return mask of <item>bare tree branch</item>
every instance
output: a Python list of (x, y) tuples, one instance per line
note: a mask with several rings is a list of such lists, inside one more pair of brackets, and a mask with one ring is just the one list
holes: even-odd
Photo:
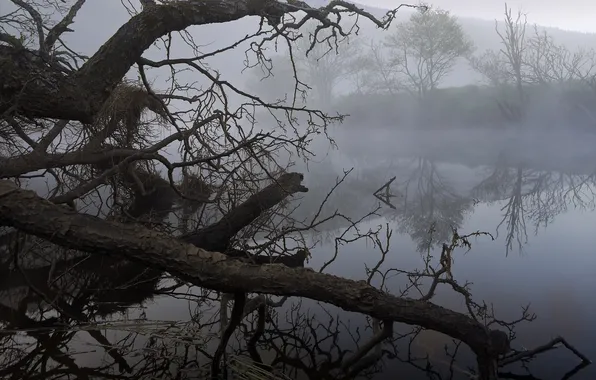
[(178, 241), (165, 234), (149, 230), (137, 225), (126, 225), (106, 221), (57, 206), (29, 191), (20, 189), (8, 181), (1, 181), (0, 186), (0, 224), (13, 226), (27, 233), (51, 240), (55, 244), (96, 254), (116, 255), (140, 262), (152, 267), (160, 267), (197, 285), (229, 293), (248, 292), (305, 297), (333, 304), (347, 310), (367, 314), (379, 319), (418, 325), (441, 332), (465, 342), (478, 354), (493, 357), (503, 353), (501, 343), (494, 339), (501, 336), (497, 331), (486, 330), (484, 326), (464, 315), (427, 302), (396, 297), (378, 290), (363, 282), (349, 280), (300, 268), (292, 268), (275, 264), (261, 266), (242, 263), (215, 252), (209, 252)]

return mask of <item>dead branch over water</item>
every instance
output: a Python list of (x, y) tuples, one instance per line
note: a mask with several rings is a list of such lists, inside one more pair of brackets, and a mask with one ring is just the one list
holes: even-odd
[[(21, 39), (3, 32), (0, 47), (0, 133), (3, 139), (0, 172), (0, 225), (15, 228), (9, 246), (17, 259), (24, 249), (39, 249), (38, 242), (68, 250), (73, 259), (83, 255), (114, 260), (123, 259), (196, 286), (233, 295), (235, 300), (230, 321), (222, 316), (222, 339), (212, 359), (211, 376), (218, 376), (229, 338), (244, 318), (256, 311), (261, 332), (271, 303), (264, 295), (293, 296), (319, 301), (374, 318), (374, 337), (336, 367), (353, 376), (381, 358), (379, 346), (393, 336), (395, 321), (437, 331), (466, 343), (477, 354), (480, 379), (496, 379), (500, 359), (510, 351), (509, 336), (485, 320), (496, 321), (485, 306), (474, 302), (468, 288), (457, 283), (450, 272), (455, 248), (469, 245), (468, 236), (455, 235), (444, 247), (436, 270), (429, 261), (421, 273), (379, 269), (389, 250), (390, 229), (382, 242), (378, 232), (360, 233), (357, 238), (372, 239), (383, 255), (377, 266), (370, 270), (368, 281), (355, 281), (303, 267), (311, 252), (297, 235), (320, 225), (326, 219), (318, 213), (309, 221), (293, 221), (289, 204), (299, 194), (308, 192), (304, 176), (276, 158), (284, 151), (293, 159), (312, 157), (308, 144), (315, 135), (328, 135), (328, 125), (343, 120), (344, 115), (332, 116), (320, 110), (299, 106), (296, 100), (309, 90), (294, 71), (293, 101), (267, 102), (226, 80), (203, 61), (247, 41), (246, 55), (270, 71), (266, 50), (269, 41), (281, 41), (291, 46), (297, 38), (309, 38), (311, 50), (317, 44), (337, 45), (358, 29), (357, 23), (347, 27), (339, 20), (343, 14), (355, 15), (382, 28), (388, 28), (400, 6), (380, 19), (352, 4), (336, 0), (317, 10), (300, 1), (279, 2), (271, 0), (144, 1), (142, 11), (136, 12), (90, 58), (70, 50), (61, 39), (85, 2), (80, 0), (69, 6), (51, 1), (37, 3), (13, 0), (17, 12), (0, 15), (28, 37)], [(191, 37), (185, 40), (193, 52), (193, 58), (171, 58), (169, 47), (175, 36), (187, 36), (189, 26), (232, 23), (250, 15), (260, 20), (257, 31), (233, 46), (204, 54)], [(29, 283), (45, 301), (80, 324), (89, 323), (88, 318), (45, 285)], [(447, 285), (465, 298), (468, 314), (450, 310), (430, 302), (438, 285)], [(390, 294), (383, 281), (393, 271), (413, 278), (411, 288), (420, 292), (420, 297)], [(53, 336), (39, 331), (35, 336), (52, 358), (83, 378), (93, 375), (77, 369), (75, 362), (51, 345)], [(254, 109), (269, 111), (276, 123), (271, 132), (255, 131)], [(169, 68), (171, 88), (160, 89), (148, 80), (148, 72)], [(25, 184), (36, 178), (52, 178), (47, 197), (25, 188)], [(168, 57), (156, 62), (142, 56), (147, 50), (164, 41)], [(203, 79), (202, 86), (177, 81), (187, 69)], [(132, 371), (117, 349), (107, 349), (111, 357), (120, 364), (123, 372)], [(37, 325), (22, 312), (18, 320), (9, 320), (20, 328)], [(182, 227), (170, 224), (167, 217), (182, 209)], [(299, 29), (308, 22), (317, 25), (310, 36), (300, 36)], [(95, 330), (91, 334), (103, 348), (111, 344)], [(170, 158), (167, 149), (178, 143), (179, 161)], [(358, 223), (337, 212), (327, 218), (345, 218), (357, 230)], [(97, 216), (84, 209), (98, 199)], [(124, 79), (132, 71), (140, 78), (135, 84)], [(256, 333), (248, 343), (253, 349), (262, 335)], [(431, 287), (424, 292), (419, 280), (431, 280)], [(382, 279), (379, 288), (371, 284), (375, 275)], [(260, 364), (256, 350), (251, 349), (253, 361)], [(243, 100), (234, 110), (231, 98)], [(11, 310), (0, 310), (7, 320)], [(532, 319), (525, 311), (520, 321)], [(165, 137), (159, 137), (165, 130), (174, 130)], [(388, 198), (391, 181), (384, 187)], [(249, 298), (247, 292), (263, 295)]]

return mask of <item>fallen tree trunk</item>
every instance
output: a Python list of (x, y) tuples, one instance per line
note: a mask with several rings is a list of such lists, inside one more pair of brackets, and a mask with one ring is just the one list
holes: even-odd
[(304, 268), (292, 268), (282, 265), (254, 265), (231, 259), (220, 253), (207, 251), (185, 243), (166, 234), (150, 230), (138, 225), (130, 225), (107, 221), (56, 205), (40, 197), (32, 191), (20, 189), (10, 181), (0, 181), (0, 224), (14, 227), (24, 232), (41, 237), (61, 246), (97, 254), (114, 255), (143, 263), (150, 267), (164, 270), (196, 285), (228, 293), (247, 292), (303, 297), (335, 305), (345, 310), (369, 315), (374, 318), (416, 325), (443, 333), (460, 340), (469, 345), (476, 354), (484, 358), (497, 356), (508, 351), (508, 340), (503, 332), (488, 329), (468, 316), (428, 302), (397, 297), (374, 288), (362, 281), (358, 282), (327, 274), (318, 273)]

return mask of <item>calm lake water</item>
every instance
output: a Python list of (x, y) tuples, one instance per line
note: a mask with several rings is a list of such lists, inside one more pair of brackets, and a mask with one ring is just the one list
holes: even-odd
[[(396, 179), (391, 185), (391, 207), (383, 202), (377, 215), (360, 224), (362, 230), (387, 225), (394, 232), (381, 270), (422, 268), (430, 226), (437, 244), (450, 238), (453, 226), (462, 234), (478, 231), (490, 232), (496, 239), (484, 236), (471, 239), (472, 250), (455, 250), (452, 274), (460, 284), (470, 281), (474, 300), (492, 304), (499, 320), (515, 320), (521, 315), (522, 307), (529, 304), (537, 319), (517, 325), (513, 349), (530, 349), (560, 335), (591, 359), (596, 359), (596, 327), (596, 304), (591, 297), (596, 287), (595, 181), (581, 164), (574, 170), (572, 159), (565, 164), (567, 171), (548, 170), (548, 164), (539, 167), (496, 154), (492, 166), (467, 157), (459, 162), (426, 157), (385, 157), (383, 162), (361, 158), (351, 150), (355, 169), (323, 208), (326, 214), (341, 206), (346, 215), (357, 219), (380, 202), (372, 193), (395, 175)], [(212, 350), (217, 343), (219, 303), (195, 298), (204, 295), (200, 289), (177, 286), (172, 279), (160, 279), (162, 272), (144, 270), (136, 265), (107, 259), (82, 259), (73, 253), (49, 251), (14, 267), (9, 254), (3, 256), (0, 265), (0, 319), (5, 332), (0, 332), (3, 346), (1, 378), (60, 378), (137, 377), (150, 378), (199, 377), (198, 368), (206, 363), (200, 352)], [(324, 378), (325, 359), (333, 362), (343, 350), (352, 350), (372, 334), (365, 317), (307, 300), (289, 299), (276, 312), (275, 318), (267, 324), (259, 348), (265, 364), (273, 362), (291, 378)], [(385, 357), (373, 370), (372, 378), (436, 379), (413, 365), (426, 366), (425, 360), (407, 364), (408, 340), (397, 339), (383, 346)], [(373, 267), (381, 256), (380, 251), (364, 240), (340, 246), (337, 259), (325, 271), (359, 280), (365, 278), (365, 266)], [(321, 165), (305, 177), (311, 190), (300, 202), (299, 217), (313, 215), (325, 194), (333, 184), (333, 172), (350, 160), (345, 157)], [(560, 348), (541, 355), (526, 366), (534, 377), (519, 378), (562, 379), (580, 360), (566, 349)], [(436, 371), (450, 378), (444, 347), (455, 348), (449, 337), (424, 331), (409, 346), (419, 357), (426, 353)], [(346, 222), (336, 221), (322, 225), (319, 232), (308, 236), (315, 244), (309, 266), (318, 269), (335, 254), (334, 240), (347, 226)], [(465, 313), (462, 296), (441, 288), (433, 302)], [(466, 367), (474, 364), (464, 346), (457, 358), (453, 378), (465, 378)], [(112, 324), (92, 330), (56, 329), (61, 324), (77, 325), (107, 320)], [(394, 294), (407, 283), (402, 276), (389, 277), (386, 284)], [(572, 379), (596, 379), (596, 366), (587, 366)], [(502, 371), (528, 375), (527, 369), (512, 364)], [(249, 317), (242, 330), (248, 333), (255, 330), (255, 318)], [(407, 326), (396, 326), (396, 335), (411, 330)], [(440, 243), (431, 248), (434, 255), (440, 254)], [(241, 332), (235, 336), (243, 343), (246, 339)], [(238, 339), (232, 339), (233, 347), (238, 348)], [(130, 373), (119, 371), (129, 366)]]

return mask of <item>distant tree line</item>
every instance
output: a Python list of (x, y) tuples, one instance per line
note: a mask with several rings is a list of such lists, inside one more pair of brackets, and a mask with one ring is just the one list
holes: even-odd
[[(457, 18), (448, 11), (427, 5), (417, 9), (406, 21), (399, 23), (382, 40), (376, 41), (357, 37), (341, 42), (336, 49), (317, 43), (312, 50), (307, 39), (294, 46), (294, 59), (291, 63), (283, 51), (272, 58), (276, 75), (274, 80), (265, 80), (257, 74), (249, 80), (249, 86), (280, 100), (297, 99), (296, 93), (302, 94), (298, 101), (350, 113), (350, 125), (365, 122), (387, 126), (442, 127), (463, 126), (500, 126), (530, 122), (535, 124), (568, 125), (596, 128), (596, 52), (590, 49), (580, 48), (572, 49), (556, 42), (552, 36), (536, 25), (529, 27), (526, 15), (521, 12), (514, 13), (505, 3), (503, 23), (495, 22), (495, 30), (500, 42), (500, 49), (477, 52), (471, 38), (466, 34)], [(442, 85), (457, 63), (462, 61), (485, 79), (483, 84), (458, 88), (446, 88)], [(294, 94), (280, 93), (281, 81), (292, 81), (292, 66), (304, 73), (311, 88), (301, 83), (294, 83), (295, 89), (303, 89)], [(342, 84), (348, 88), (338, 91)]]

